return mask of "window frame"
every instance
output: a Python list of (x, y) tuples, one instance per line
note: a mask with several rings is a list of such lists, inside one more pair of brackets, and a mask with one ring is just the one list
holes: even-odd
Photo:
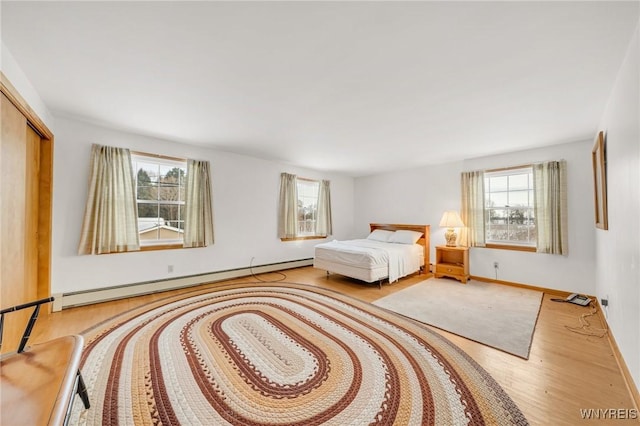
[[(504, 241), (496, 240), (490, 240), (488, 237), (490, 226), (490, 210), (493, 208), (489, 206), (487, 201), (493, 191), (488, 191), (486, 184), (491, 177), (508, 176), (527, 173), (530, 177), (526, 190), (531, 193), (531, 197), (535, 197), (535, 183), (533, 180), (533, 164), (526, 164), (522, 165), (503, 168), (486, 170), (483, 177), (485, 179), (484, 202), (484, 210), (486, 218), (485, 225), (485, 247), (493, 249), (501, 249), (518, 251), (537, 252), (537, 241), (529, 239), (527, 243), (519, 243), (513, 240)], [(526, 208), (533, 214), (534, 233), (537, 225), (535, 214), (535, 199), (529, 199), (529, 204)], [(507, 185), (507, 190), (502, 192), (506, 192), (508, 197), (509, 189)], [(507, 211), (510, 207), (508, 204), (504, 207)]]
[[(148, 200), (138, 200), (138, 171), (135, 166), (136, 162), (144, 162), (158, 165), (159, 167), (166, 166), (184, 169), (184, 175), (186, 178), (187, 169), (187, 159), (137, 151), (130, 151), (136, 189), (136, 203), (138, 208), (140, 205), (140, 201), (150, 201)], [(140, 240), (140, 251), (147, 251), (173, 249), (184, 248), (184, 238), (182, 233), (182, 238), (176, 239)], [(157, 203), (143, 203), (157, 206), (166, 205), (176, 205), (181, 207), (180, 212), (184, 212), (186, 204), (185, 200), (180, 201), (162, 202), (163, 200), (156, 199)], [(186, 179), (182, 182), (178, 184), (178, 188), (186, 191)], [(184, 231), (184, 218), (177, 220), (182, 222)], [(158, 219), (161, 213), (158, 210)]]

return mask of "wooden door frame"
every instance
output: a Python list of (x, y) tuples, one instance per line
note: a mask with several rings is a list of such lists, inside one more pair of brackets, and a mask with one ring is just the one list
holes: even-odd
[(52, 220), (53, 178), (53, 147), (54, 137), (51, 131), (0, 70), (0, 91), (24, 116), (29, 124), (40, 136), (40, 156), (38, 210), (38, 262), (37, 298), (49, 297), (51, 293), (51, 254)]

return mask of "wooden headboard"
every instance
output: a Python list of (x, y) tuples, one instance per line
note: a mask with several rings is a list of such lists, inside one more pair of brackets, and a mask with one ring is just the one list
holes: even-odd
[(420, 232), (424, 235), (416, 242), (424, 247), (424, 269), (427, 274), (430, 270), (430, 225), (393, 224), (386, 224), (370, 223), (370, 231), (378, 229), (393, 231), (402, 230), (408, 230)]

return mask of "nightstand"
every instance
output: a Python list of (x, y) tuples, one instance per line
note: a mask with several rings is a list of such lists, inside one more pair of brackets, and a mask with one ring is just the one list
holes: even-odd
[(445, 276), (454, 278), (466, 284), (469, 278), (469, 251), (468, 247), (436, 246), (435, 272), (434, 276), (437, 278)]

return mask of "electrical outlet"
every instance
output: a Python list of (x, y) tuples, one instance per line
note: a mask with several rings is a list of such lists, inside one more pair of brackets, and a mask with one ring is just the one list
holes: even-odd
[(174, 269), (174, 265), (168, 265), (167, 269), (168, 271), (168, 273), (173, 273)]
[(602, 307), (602, 312), (604, 313), (605, 319), (606, 320), (608, 320), (608, 312), (609, 298), (608, 294), (604, 296), (606, 297), (600, 299), (600, 303)]
[(499, 263), (496, 261), (494, 261), (493, 266), (495, 269), (499, 269)]

